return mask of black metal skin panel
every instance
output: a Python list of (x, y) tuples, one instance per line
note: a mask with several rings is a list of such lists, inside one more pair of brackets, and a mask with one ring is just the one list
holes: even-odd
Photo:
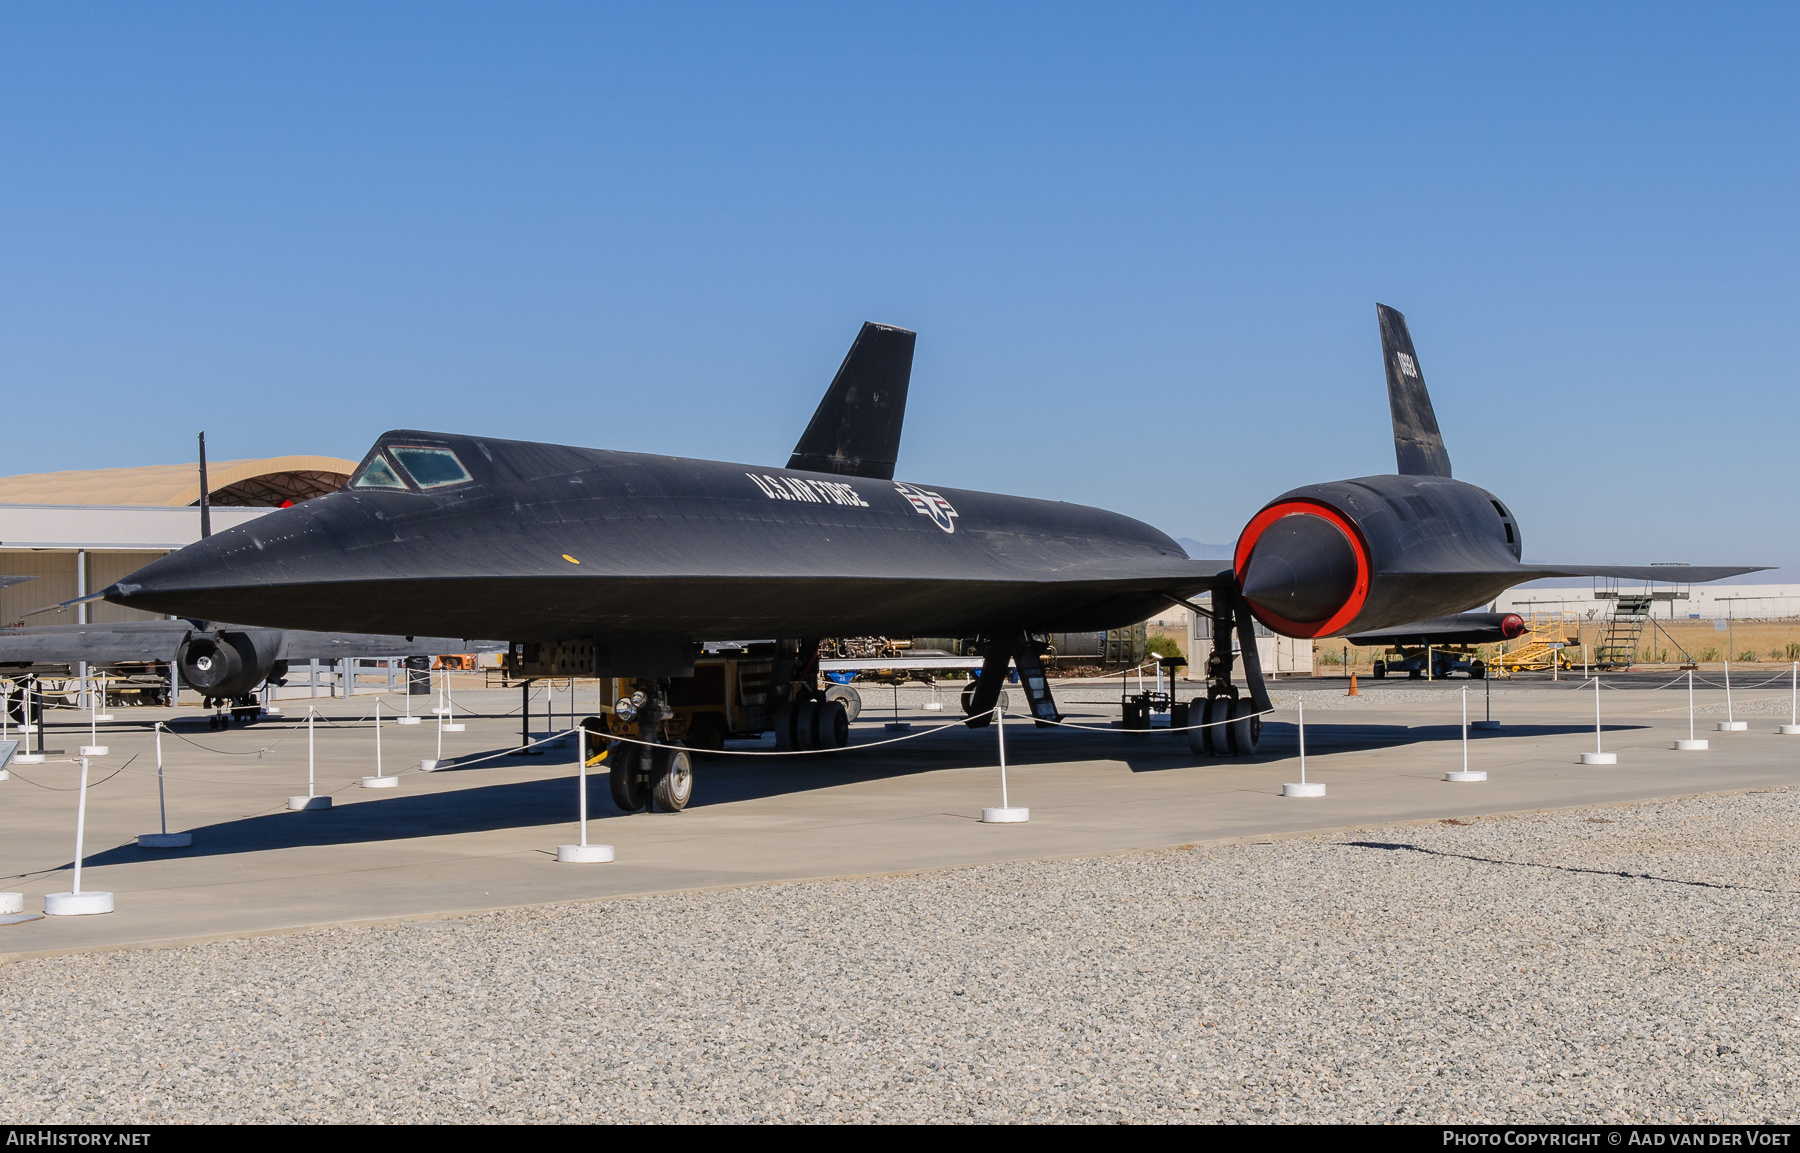
[(1496, 595), (1533, 574), (1519, 574), (1520, 539), (1516, 527), (1509, 545), (1505, 523), (1490, 492), (1446, 477), (1415, 475), (1381, 475), (1307, 486), (1286, 492), (1269, 505), (1298, 500), (1320, 502), (1341, 512), (1359, 528), (1370, 552), (1371, 574), (1369, 594), (1358, 614), (1339, 633), (1360, 633), (1457, 612), (1488, 602)]
[(378, 442), (450, 447), (474, 477), (469, 484), (424, 492), (347, 488), (222, 532), (142, 568), (109, 590), (107, 600), (153, 611), (226, 618), (267, 626), (542, 641), (649, 633), (699, 640), (750, 636), (940, 635), (1016, 629), (1082, 631), (1132, 624), (1167, 606), (1166, 592), (1184, 596), (1208, 587), (1221, 564), (1188, 560), (1173, 539), (1139, 521), (1084, 506), (960, 490), (934, 489), (955, 512), (947, 532), (892, 481), (582, 448), (400, 430)]

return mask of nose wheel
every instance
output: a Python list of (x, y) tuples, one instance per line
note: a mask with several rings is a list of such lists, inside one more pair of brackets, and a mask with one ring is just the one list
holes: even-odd
[(665, 813), (679, 812), (685, 808), (692, 796), (694, 781), (689, 750), (679, 743), (668, 740), (665, 722), (674, 715), (660, 686), (637, 710), (638, 738), (648, 744), (618, 743), (611, 752), (608, 779), (610, 792), (615, 803), (623, 812), (636, 812), (649, 807)]

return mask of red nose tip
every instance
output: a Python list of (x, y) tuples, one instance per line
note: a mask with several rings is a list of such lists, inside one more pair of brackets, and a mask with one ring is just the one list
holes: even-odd
[(1505, 615), (1501, 623), (1501, 631), (1504, 639), (1515, 639), (1526, 631), (1521, 615), (1514, 613)]

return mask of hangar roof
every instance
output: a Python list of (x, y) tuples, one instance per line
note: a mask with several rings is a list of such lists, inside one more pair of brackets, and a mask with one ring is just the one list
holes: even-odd
[[(190, 506), (199, 501), (197, 463), (41, 473), (0, 478), (0, 504), (127, 506)], [(341, 488), (356, 467), (355, 462), (326, 456), (287, 456), (275, 458), (208, 462), (211, 505), (275, 507), (286, 501), (299, 501)]]

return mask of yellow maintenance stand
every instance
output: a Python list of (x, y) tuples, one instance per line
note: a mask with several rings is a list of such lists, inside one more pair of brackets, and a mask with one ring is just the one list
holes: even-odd
[(1536, 612), (1522, 615), (1526, 624), (1526, 631), (1506, 645), (1505, 650), (1490, 661), (1488, 666), (1499, 676), (1509, 676), (1518, 671), (1548, 671), (1555, 665), (1563, 670), (1573, 667), (1571, 651), (1579, 648), (1579, 615), (1572, 612)]

